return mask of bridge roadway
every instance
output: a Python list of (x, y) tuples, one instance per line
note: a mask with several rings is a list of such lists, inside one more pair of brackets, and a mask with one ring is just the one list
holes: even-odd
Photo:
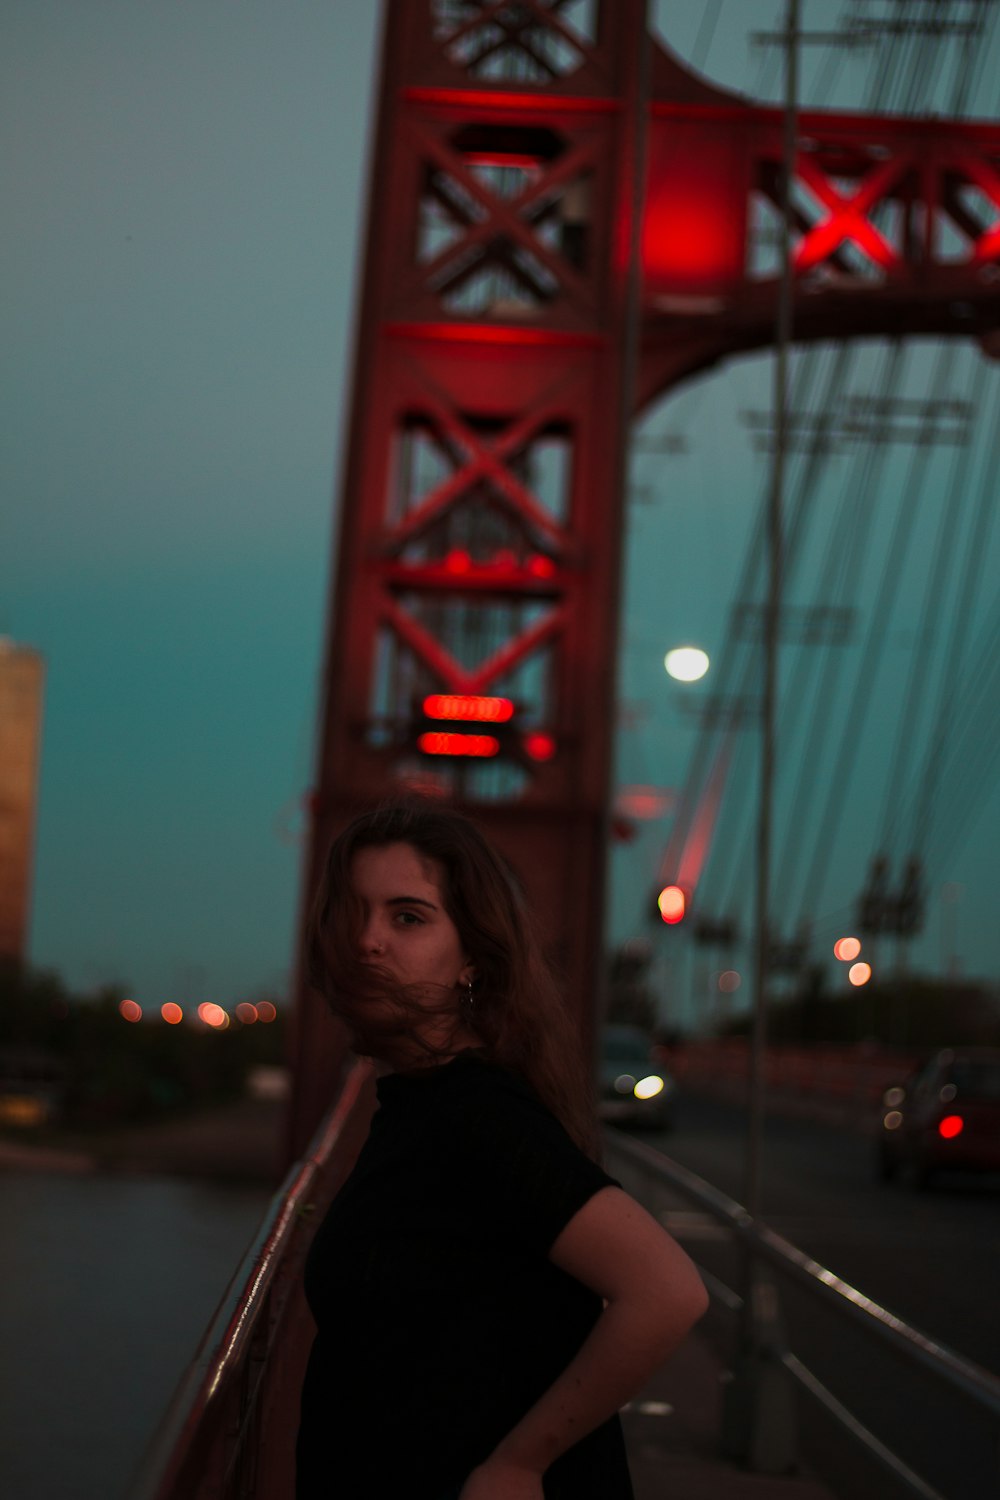
[(801, 1471), (785, 1475), (755, 1474), (720, 1456), (719, 1445), (722, 1395), (726, 1371), (707, 1338), (697, 1330), (622, 1414), (636, 1500), (835, 1500), (834, 1492), (815, 1477)]

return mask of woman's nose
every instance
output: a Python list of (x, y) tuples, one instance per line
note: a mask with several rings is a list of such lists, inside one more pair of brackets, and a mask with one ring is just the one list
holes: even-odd
[(375, 924), (369, 924), (362, 933), (361, 946), (362, 955), (366, 957), (377, 956), (384, 952), (384, 943), (381, 935)]

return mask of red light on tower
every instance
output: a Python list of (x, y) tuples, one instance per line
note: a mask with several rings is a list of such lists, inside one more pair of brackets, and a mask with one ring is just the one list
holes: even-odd
[(524, 749), (527, 755), (533, 760), (541, 762), (547, 761), (553, 758), (556, 752), (556, 741), (552, 735), (539, 731), (534, 731), (526, 735), (524, 739)]
[(425, 754), (441, 756), (462, 756), (472, 758), (488, 758), (498, 755), (501, 745), (495, 736), (449, 733), (443, 732), (429, 732), (419, 736), (417, 742), (418, 749)]
[(416, 747), (423, 755), (467, 759), (497, 757), (503, 749), (505, 735), (513, 729), (514, 703), (509, 698), (466, 694), (430, 694), (422, 700), (423, 723), (416, 734)]
[(670, 885), (663, 888), (658, 895), (656, 903), (663, 921), (669, 925), (676, 925), (682, 921), (686, 913), (687, 898), (683, 889), (676, 885)]
[(466, 695), (447, 695), (435, 694), (425, 698), (423, 702), (423, 712), (430, 719), (446, 721), (492, 723), (502, 723), (510, 720), (514, 712), (513, 702), (507, 698)]

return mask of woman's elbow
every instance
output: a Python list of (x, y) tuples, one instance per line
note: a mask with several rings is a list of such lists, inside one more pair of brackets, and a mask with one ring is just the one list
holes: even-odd
[(694, 1282), (690, 1292), (689, 1304), (690, 1326), (692, 1327), (705, 1315), (710, 1305), (710, 1298), (707, 1290), (700, 1276), (695, 1272)]
[(666, 1337), (676, 1344), (698, 1323), (708, 1310), (710, 1303), (709, 1295), (700, 1276), (691, 1265), (686, 1275), (679, 1279), (675, 1277), (664, 1288), (664, 1320)]

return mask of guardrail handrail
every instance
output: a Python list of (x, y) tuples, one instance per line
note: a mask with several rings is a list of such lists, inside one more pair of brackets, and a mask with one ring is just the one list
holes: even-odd
[(294, 1164), (273, 1196), (259, 1228), (229, 1284), (191, 1362), (174, 1393), (128, 1494), (130, 1500), (153, 1500), (169, 1494), (212, 1405), (225, 1386), (227, 1374), (239, 1368), (268, 1304), (268, 1300), (299, 1214), (305, 1210), (349, 1120), (371, 1069), (370, 1064), (358, 1061), (350, 1067), (335, 1107), (320, 1125), (303, 1158)]
[(921, 1333), (808, 1256), (765, 1225), (756, 1223), (745, 1208), (681, 1165), (665, 1157), (646, 1142), (636, 1141), (613, 1127), (605, 1127), (617, 1150), (638, 1160), (646, 1170), (726, 1224), (740, 1237), (821, 1299), (855, 1316), (869, 1333), (886, 1341), (896, 1352), (915, 1359), (936, 1376), (965, 1394), (992, 1414), (1000, 1417), (1000, 1378), (955, 1351)]

